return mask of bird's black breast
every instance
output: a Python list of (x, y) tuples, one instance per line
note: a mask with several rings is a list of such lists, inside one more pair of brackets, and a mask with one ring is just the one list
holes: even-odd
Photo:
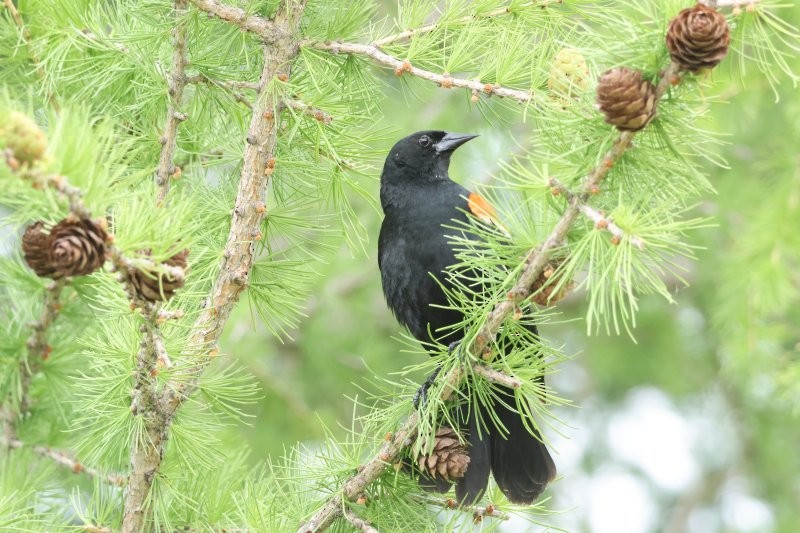
[(465, 210), (468, 191), (451, 181), (447, 184), (440, 183), (434, 188), (417, 196), (416, 201), (404, 206), (387, 209), (379, 237), (379, 263), (384, 294), (388, 305), (399, 321), (420, 341), (431, 341), (431, 335), (445, 344), (460, 337), (457, 333), (444, 336), (440, 329), (458, 322), (462, 319), (461, 314), (454, 310), (435, 307), (447, 305), (447, 299), (441, 287), (433, 276), (447, 284), (442, 272), (457, 260), (446, 235), (454, 232), (442, 225), (453, 225), (453, 220), (466, 220)]

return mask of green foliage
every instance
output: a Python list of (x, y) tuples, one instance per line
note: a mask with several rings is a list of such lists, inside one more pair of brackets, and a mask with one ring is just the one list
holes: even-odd
[[(548, 91), (552, 58), (565, 47), (584, 55), (593, 80), (608, 67), (625, 64), (655, 81), (669, 59), (662, 39), (669, 19), (689, 1), (597, 2), (465, 1), (410, 0), (399, 3), (392, 18), (376, 2), (312, 0), (300, 24), (303, 41), (288, 80), (268, 79), (262, 97), (275, 112), (290, 98), (332, 116), (328, 121), (290, 105), (281, 110), (275, 162), (245, 301), (233, 318), (265, 333), (230, 327), (222, 355), (200, 379), (199, 388), (173, 420), (166, 457), (150, 496), (154, 528), (289, 530), (310, 516), (408, 416), (420, 376), (474, 364), (469, 355), (400, 338), (412, 366), (396, 359), (398, 344), (376, 343), (395, 330), (374, 311), (384, 307), (362, 280), (375, 269), (368, 238), (376, 223), (375, 181), (385, 146), (410, 126), (395, 101), (432, 100), (429, 82), (410, 76), (385, 76), (368, 58), (317, 50), (312, 43), (337, 40), (366, 43), (389, 39), (382, 51), (429, 71), (532, 92), (527, 105), (452, 88), (449, 124), (470, 120), (458, 114), (479, 112), (485, 128), (508, 130), (519, 146), (518, 155), (503, 158), (485, 190), (512, 238), (478, 226), (446, 228), (461, 262), (450, 304), (465, 312), (463, 347), (470, 344), (495, 304), (504, 300), (523, 267), (521, 260), (542, 241), (565, 210), (564, 199), (552, 195), (548, 180), (554, 176), (576, 192), (617, 136), (595, 110), (592, 82), (567, 102)], [(99, 2), (27, 0), (18, 4), (27, 28), (21, 31), (6, 9), (0, 16), (0, 117), (15, 109), (35, 117), (47, 135), (48, 150), (40, 170), (66, 176), (96, 217), (106, 217), (117, 247), (129, 258), (162, 261), (184, 249), (190, 249), (187, 284), (163, 309), (185, 313), (161, 328), (173, 365), (152, 377), (159, 392), (172, 380), (189, 380), (199, 355), (188, 339), (216, 279), (229, 230), (251, 110), (240, 101), (254, 95), (234, 82), (259, 82), (265, 48), (259, 39), (191, 7), (179, 22), (187, 29), (188, 75), (207, 81), (188, 84), (179, 109), (188, 116), (178, 129), (175, 161), (182, 179), (173, 181), (167, 206), (156, 206), (153, 180), (168, 106), (167, 76), (172, 60), (173, 2), (163, 0)], [(758, 173), (771, 179), (759, 188), (709, 182), (707, 171), (726, 166), (733, 155), (712, 128), (716, 86), (731, 91), (726, 73), (691, 77), (667, 91), (656, 118), (610, 171), (601, 190), (589, 202), (626, 232), (618, 245), (586, 218), (579, 219), (558, 251), (558, 290), (573, 280), (588, 304), (578, 316), (590, 332), (633, 333), (641, 307), (646, 323), (653, 320), (652, 294), (674, 304), (674, 286), (692, 280), (694, 257), (713, 263), (721, 279), (708, 313), (725, 354), (722, 365), (738, 384), (759, 370), (781, 393), (782, 405), (800, 410), (796, 333), (799, 197), (796, 162), (798, 106), (786, 113), (767, 146), (756, 135), (743, 141), (774, 157)], [(53, 351), (31, 380), (31, 414), (13, 417), (19, 440), (73, 450), (83, 463), (104, 472), (127, 472), (132, 442), (145, 442), (147, 420), (131, 411), (131, 392), (144, 319), (133, 311), (114, 274), (99, 271), (64, 288), (59, 316), (46, 335)], [(0, 530), (61, 530), (70, 522), (118, 527), (124, 491), (96, 480), (94, 486), (65, 475), (25, 448), (0, 455)], [(521, 316), (504, 322), (486, 366), (522, 380), (512, 407), (525, 415), (531, 430), (558, 424), (559, 410), (571, 403), (539, 380), (556, 373), (569, 357), (530, 326), (558, 327), (571, 317), (526, 303)], [(16, 252), (0, 260), (0, 365), (0, 400), (16, 415), (24, 393), (19, 367), (30, 363), (26, 342), (41, 311), (45, 287)], [(736, 75), (755, 85), (745, 66), (758, 69), (778, 96), (793, 97), (778, 81), (797, 81), (798, 30), (778, 17), (779, 2), (764, 0), (751, 12), (731, 16), (733, 52), (727, 63)], [(399, 465), (368, 488), (366, 505), (347, 504), (382, 531), (457, 531), (469, 526), (469, 513), (438, 509)], [(15, 231), (39, 219), (53, 225), (69, 214), (65, 200), (52, 190), (35, 190), (0, 162), (4, 216)], [(437, 426), (450, 421), (458, 402), (486, 405), (508, 401), (495, 385), (468, 371), (466, 382), (448, 402), (439, 399), (446, 383), (436, 381), (420, 414), (420, 437), (408, 453), (429, 449)], [(605, 370), (630, 377), (599, 382), (606, 393), (659, 373), (662, 387), (690, 391), (693, 383), (669, 384), (664, 360), (642, 358), (634, 364), (611, 358)], [(713, 225), (697, 203), (718, 189), (747, 222), (726, 226), (718, 241), (695, 238)], [(550, 520), (548, 501), (526, 510), (513, 508), (494, 486), (484, 498), (533, 522)], [(346, 406), (331, 401), (331, 392), (353, 394), (352, 375), (367, 376), (363, 397)], [(242, 2), (248, 13), (271, 16), (279, 1)], [(335, 289), (323, 282), (344, 264), (353, 277)], [(741, 94), (733, 104), (753, 122), (767, 109), (749, 109)], [(734, 251), (716, 259), (704, 250), (733, 242)], [(437, 25), (406, 40), (392, 35), (428, 25), (434, 19)], [(242, 442), (243, 434), (256, 435), (251, 458)], [(772, 479), (764, 481), (771, 494), (789, 489)], [(327, 427), (330, 418), (351, 420), (345, 429)], [(776, 444), (759, 459), (791, 452)], [(271, 428), (270, 441), (249, 424)], [(502, 522), (487, 519), (481, 530), (497, 529)], [(481, 243), (465, 237), (465, 230), (482, 235)], [(340, 520), (331, 531), (352, 530)], [(482, 427), (500, 424), (490, 415)], [(765, 199), (752, 203), (755, 188)], [(717, 367), (702, 364), (703, 376)]]

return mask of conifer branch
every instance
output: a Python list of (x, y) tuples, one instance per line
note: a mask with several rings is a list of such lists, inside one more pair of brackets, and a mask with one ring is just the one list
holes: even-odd
[(343, 514), (346, 520), (356, 529), (365, 533), (380, 533), (371, 523), (364, 519), (358, 516), (353, 510), (347, 507), (343, 510)]
[(215, 80), (201, 73), (200, 74), (190, 75), (186, 76), (186, 82), (193, 84), (200, 84), (200, 83), (217, 85), (227, 89), (246, 89), (254, 91), (259, 91), (260, 89), (259, 83), (255, 82), (228, 80), (223, 81), (221, 80)]
[(199, 9), (213, 15), (224, 21), (234, 24), (243, 30), (256, 34), (266, 43), (271, 44), (287, 39), (288, 35), (285, 28), (275, 22), (266, 19), (256, 15), (249, 15), (242, 9), (212, 0), (189, 0)]
[(514, 389), (518, 389), (522, 387), (523, 383), (520, 379), (489, 367), (480, 363), (472, 365), (472, 372), (475, 374), (480, 376), (487, 381)]
[[(21, 32), (23, 41), (27, 47), (30, 57), (40, 81), (44, 81), (47, 76), (42, 66), (41, 59), (33, 46), (30, 31), (24, 23), (21, 15), (14, 4), (12, 0), (3, 0), (4, 6), (9, 12), (12, 19)], [(47, 92), (47, 101), (57, 112), (60, 111), (60, 106), (54, 94), (50, 91)]]
[[(255, 82), (233, 81), (225, 81), (215, 80), (203, 74), (197, 74), (186, 78), (187, 82), (196, 84), (201, 83), (216, 86), (229, 92), (233, 96), (235, 100), (242, 103), (252, 110), (253, 106), (249, 99), (235, 89), (246, 89), (254, 91), (260, 91), (260, 84)], [(287, 107), (305, 114), (317, 120), (326, 124), (330, 123), (333, 119), (331, 114), (321, 109), (305, 103), (298, 99), (285, 98), (281, 105), (283, 107)]]
[(66, 279), (62, 278), (53, 281), (47, 285), (44, 300), (44, 307), (39, 319), (31, 325), (32, 333), (26, 343), (29, 359), (20, 362), (20, 372), (21, 394), (19, 413), (26, 414), (30, 405), (29, 389), (32, 378), (38, 372), (42, 362), (48, 359), (52, 349), (47, 342), (46, 335), (48, 329), (55, 320), (61, 309), (60, 297), (62, 290), (67, 283)]
[(448, 509), (457, 509), (463, 512), (472, 512), (473, 516), (473, 520), (478, 521), (486, 516), (500, 520), (508, 520), (512, 517), (507, 513), (500, 510), (495, 506), (491, 504), (484, 506), (475, 505), (459, 506), (456, 500), (451, 498), (439, 498), (432, 496), (416, 494), (410, 494), (411, 498), (421, 503), (441, 507)]
[(30, 407), (31, 401), (29, 392), (32, 378), (39, 370), (43, 361), (49, 358), (51, 350), (46, 338), (47, 331), (54, 321), (61, 309), (60, 297), (63, 288), (67, 282), (63, 277), (48, 284), (44, 298), (44, 306), (39, 319), (30, 325), (32, 332), (26, 343), (29, 358), (19, 361), (19, 379), (20, 387), (18, 408), (14, 411), (8, 403), (4, 405), (0, 404), (0, 423), (2, 423), (2, 432), (1, 437), (9, 441), (16, 438), (16, 425), (18, 417), (27, 413)]
[[(625, 131), (619, 134), (612, 147), (604, 156), (601, 163), (584, 178), (580, 193), (575, 194), (557, 223), (544, 242), (529, 252), (525, 261), (526, 265), (509, 294), (514, 296), (496, 304), (467, 349), (477, 360), (494, 339), (505, 320), (513, 314), (518, 302), (531, 294), (534, 283), (542, 273), (554, 251), (563, 245), (565, 239), (580, 213), (580, 204), (588, 201), (592, 191), (598, 189), (609, 171), (629, 148), (635, 132)], [(297, 533), (315, 533), (326, 530), (342, 513), (345, 500), (353, 500), (384, 473), (387, 467), (394, 463), (405, 448), (413, 445), (420, 425), (419, 412), (413, 411), (399, 430), (384, 443), (376, 455), (369, 460), (357, 474), (347, 479), (339, 490), (335, 492), (315, 514), (298, 529)], [(438, 399), (445, 402), (458, 389), (465, 376), (465, 370), (460, 366), (456, 366), (440, 379), (446, 382)], [(679, 82), (680, 67), (672, 62), (662, 73), (656, 91), (655, 104), (659, 101), (668, 87)]]
[[(161, 408), (156, 379), (159, 364), (166, 367), (172, 366), (160, 336), (157, 305), (140, 299), (131, 284), (131, 275), (137, 269), (162, 270), (175, 280), (182, 279), (185, 274), (183, 268), (164, 264), (159, 265), (147, 259), (129, 259), (115, 246), (109, 242), (106, 246), (106, 258), (110, 261), (112, 270), (118, 272), (118, 280), (123, 286), (134, 308), (141, 309), (146, 320), (142, 328), (143, 336), (137, 356), (137, 368), (134, 374), (135, 386), (132, 392), (131, 411), (133, 415), (142, 415), (145, 421), (145, 436), (137, 432), (131, 447), (131, 467), (126, 490), (122, 529), (123, 533), (142, 531), (146, 522), (149, 490), (159, 469), (173, 413), (164, 413)], [(68, 199), (71, 213), (81, 218), (91, 219), (92, 215), (83, 202), (81, 190), (70, 185), (66, 177), (58, 175), (43, 175), (39, 170), (15, 165), (9, 160), (9, 166), (23, 178), (30, 180), (37, 187), (51, 187)]]
[[(618, 243), (628, 234), (631, 243), (641, 250), (645, 248), (645, 244), (643, 240), (634, 235), (630, 235), (617, 225), (611, 219), (607, 217), (601, 212), (582, 202), (578, 202), (581, 213), (594, 222), (596, 229), (605, 230), (612, 234), (614, 241)], [(574, 195), (565, 184), (556, 179), (551, 177), (547, 184), (557, 193), (564, 196), (568, 202), (572, 201)]]
[(162, 324), (170, 320), (179, 320), (185, 316), (184, 310), (165, 311), (167, 310), (158, 310), (157, 314), (155, 318), (158, 324)]
[(432, 82), (445, 89), (454, 88), (463, 88), (471, 91), (474, 97), (480, 94), (490, 96), (495, 95), (501, 98), (507, 98), (515, 100), (521, 103), (530, 103), (533, 99), (533, 90), (527, 91), (509, 88), (494, 84), (479, 81), (453, 77), (448, 74), (440, 74), (415, 67), (407, 60), (401, 60), (382, 51), (374, 44), (363, 44), (339, 42), (318, 42), (305, 45), (316, 49), (338, 54), (342, 53), (368, 57), (380, 65), (394, 69), (396, 75), (401, 76), (406, 73)]
[(57, 191), (61, 196), (67, 200), (70, 212), (80, 219), (91, 219), (92, 215), (85, 205), (82, 198), (82, 192), (78, 188), (71, 185), (65, 176), (54, 174), (49, 175), (42, 172), (38, 168), (29, 166), (21, 167), (11, 151), (7, 149), (4, 152), (7, 166), (21, 178), (30, 182), (34, 188), (41, 189), (48, 187)]
[[(545, 8), (553, 4), (561, 4), (564, 0), (539, 0), (526, 2), (519, 4), (510, 4), (506, 6), (485, 12), (466, 16), (447, 22), (448, 26), (453, 25), (457, 25), (468, 24), (477, 20), (485, 20), (495, 18), (499, 16), (511, 14), (526, 8)], [(416, 37), (432, 32), (439, 28), (443, 24), (440, 22), (436, 22), (407, 30), (375, 40), (372, 44), (379, 48), (400, 43), (411, 40)]]
[(325, 124), (329, 124), (334, 118), (327, 112), (323, 110), (305, 103), (300, 100), (294, 99), (286, 99), (283, 103), (285, 106), (314, 118), (316, 120)]
[[(22, 178), (31, 181), (35, 188), (49, 187), (55, 190), (68, 201), (70, 213), (81, 219), (92, 219), (93, 215), (83, 202), (82, 190), (70, 184), (67, 177), (62, 175), (45, 175), (36, 169), (27, 168), (17, 174)], [(131, 272), (136, 269), (155, 270), (161, 270), (174, 279), (181, 280), (186, 276), (183, 268), (163, 263), (159, 264), (144, 258), (131, 259), (126, 256), (112, 243), (108, 243), (106, 247), (107, 258), (112, 264), (113, 268), (121, 273), (121, 282), (127, 286)], [(138, 304), (130, 291), (128, 291), (129, 296), (134, 304)], [(10, 157), (6, 151), (6, 158)], [(9, 167), (14, 168), (9, 162)]]
[(188, 60), (186, 43), (187, 37), (187, 24), (185, 17), (188, 5), (187, 0), (174, 0), (174, 11), (175, 25), (172, 31), (173, 39), (173, 66), (169, 78), (169, 103), (163, 135), (159, 140), (162, 146), (159, 162), (156, 173), (157, 193), (157, 204), (162, 205), (169, 191), (172, 177), (179, 175), (179, 169), (175, 167), (173, 160), (176, 147), (178, 125), (188, 117), (179, 111), (183, 93), (186, 84), (185, 69)]
[(198, 74), (186, 77), (186, 83), (198, 84), (202, 83), (207, 85), (219, 87), (230, 94), (237, 102), (241, 103), (252, 110), (254, 106), (245, 95), (237, 90), (238, 88), (251, 89), (249, 90), (259, 91), (259, 87), (257, 83), (232, 81), (221, 81), (213, 79), (203, 74)]
[(699, 3), (711, 8), (717, 9), (727, 7), (739, 8), (744, 5), (748, 11), (754, 10), (755, 6), (761, 0), (698, 0)]
[(156, 263), (149, 259), (143, 258), (138, 258), (132, 259), (124, 255), (121, 250), (112, 244), (107, 247), (107, 258), (112, 264), (111, 270), (119, 273), (119, 281), (126, 287), (126, 293), (134, 306), (151, 313), (154, 304), (142, 301), (138, 298), (130, 285), (130, 277), (133, 271), (138, 270), (145, 270), (150, 271), (157, 270), (178, 281), (183, 280), (186, 274), (185, 270), (179, 266), (174, 266), (164, 263)]
[(24, 24), (22, 18), (12, 0), (4, 0), (4, 5), (9, 12), (15, 24), (20, 28), (24, 28)]
[(116, 474), (103, 473), (96, 469), (88, 466), (74, 459), (67, 452), (44, 446), (29, 446), (20, 440), (15, 438), (1, 438), (4, 445), (12, 449), (21, 449), (27, 447), (31, 449), (38, 455), (51, 459), (60, 465), (67, 468), (76, 474), (82, 473), (95, 478), (100, 479), (114, 486), (123, 486), (125, 483), (124, 476)]
[[(160, 469), (172, 421), (178, 408), (198, 387), (200, 375), (218, 352), (216, 345), (233, 307), (246, 287), (255, 255), (255, 244), (261, 237), (260, 228), (265, 215), (264, 204), (271, 173), (265, 172), (274, 159), (281, 105), (263, 93), (274, 78), (289, 78), (293, 60), (299, 49), (296, 34), (306, 2), (302, 0), (284, 3), (272, 21), (248, 16), (241, 10), (220, 4), (212, 0), (191, 0), (194, 5), (249, 31), (255, 31), (269, 44), (264, 46), (264, 62), (259, 81), (260, 90), (254, 106), (246, 141), (240, 180), (228, 237), (219, 273), (213, 285), (211, 293), (193, 327), (194, 332), (188, 342), (189, 349), (198, 353), (197, 363), (180, 378), (169, 381), (161, 394), (151, 396), (154, 386), (144, 387), (138, 391), (137, 403), (145, 410), (145, 433), (133, 443), (130, 474), (124, 505), (122, 533), (141, 532), (150, 518), (149, 496), (153, 481)], [(138, 357), (137, 382), (147, 383), (148, 375), (156, 370), (156, 360), (152, 334), (143, 343)]]

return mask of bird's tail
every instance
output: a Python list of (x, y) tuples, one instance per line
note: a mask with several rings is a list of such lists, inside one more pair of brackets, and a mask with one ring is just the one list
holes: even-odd
[[(470, 461), (464, 476), (456, 480), (456, 500), (463, 505), (470, 505), (480, 500), (486, 489), (490, 471), (501, 490), (512, 503), (531, 504), (540, 496), (548, 484), (556, 475), (556, 467), (539, 433), (532, 434), (526, 427), (520, 414), (509, 407), (514, 405), (514, 395), (511, 389), (502, 388), (497, 392), (502, 401), (494, 403), (493, 410), (507, 432), (501, 432), (490, 419), (488, 413), (483, 412), (486, 408), (473, 401), (471, 405), (461, 404), (457, 418), (459, 430), (466, 439)], [(422, 489), (437, 492), (448, 492), (453, 481), (422, 475), (419, 480)], [(484, 422), (479, 429), (479, 419)]]
[(471, 504), (477, 502), (485, 491), (490, 470), (498, 486), (511, 502), (528, 505), (534, 502), (556, 475), (556, 467), (538, 431), (533, 434), (527, 429), (520, 414), (508, 407), (514, 405), (514, 395), (511, 389), (501, 388), (498, 393), (503, 402), (496, 402), (493, 408), (496, 416), (507, 431), (501, 432), (489, 419), (487, 415), (483, 415), (484, 425), (479, 432), (475, 408), (482, 409), (474, 404), (467, 415), (468, 423), (467, 437), (470, 462), (464, 477), (458, 480), (456, 486), (456, 497), (461, 504)]
[[(501, 434), (497, 428), (491, 427), (489, 438), (491, 451), (491, 469), (495, 480), (501, 490), (511, 502), (521, 504), (530, 504), (538, 498), (547, 486), (556, 476), (556, 467), (538, 431), (533, 434), (526, 428), (521, 415), (498, 402), (495, 406), (495, 413), (509, 433)], [(500, 396), (510, 406), (514, 406), (514, 398), (512, 389), (501, 389)]]

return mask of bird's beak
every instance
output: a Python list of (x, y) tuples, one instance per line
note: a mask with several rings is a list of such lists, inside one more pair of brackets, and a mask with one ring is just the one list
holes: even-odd
[(468, 141), (478, 136), (479, 135), (452, 133), (448, 133), (434, 146), (437, 153), (451, 152)]

